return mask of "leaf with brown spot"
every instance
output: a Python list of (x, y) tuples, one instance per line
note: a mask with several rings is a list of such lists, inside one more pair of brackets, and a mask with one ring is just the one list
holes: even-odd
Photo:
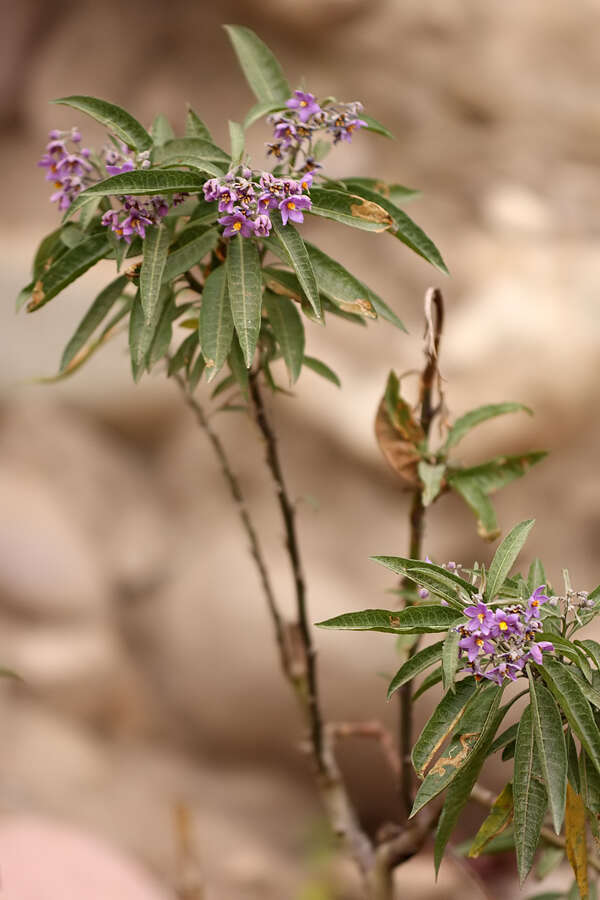
[(383, 208), (373, 201), (365, 200), (354, 195), (351, 196), (359, 202), (351, 204), (351, 212), (354, 217), (361, 218), (371, 222), (378, 223), (385, 227), (392, 225), (392, 217)]
[(377, 319), (377, 314), (373, 306), (368, 299), (358, 299), (353, 302), (346, 301), (336, 298), (336, 301), (338, 308), (345, 312), (362, 316), (373, 319)]
[(586, 836), (586, 820), (585, 809), (581, 795), (575, 792), (568, 783), (566, 804), (565, 823), (566, 847), (567, 856), (574, 873), (582, 900), (586, 900), (589, 896), (587, 843)]
[(423, 430), (414, 417), (411, 408), (400, 395), (400, 382), (393, 370), (388, 377), (385, 394), (380, 403), (375, 421), (375, 434), (380, 448), (387, 462), (398, 475), (412, 486), (421, 485), (417, 468), (421, 455), (417, 447), (425, 438)]

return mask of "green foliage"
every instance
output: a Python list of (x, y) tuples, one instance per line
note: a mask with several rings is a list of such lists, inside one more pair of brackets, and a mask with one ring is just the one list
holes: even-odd
[(346, 630), (377, 631), (402, 634), (436, 633), (446, 631), (457, 619), (457, 613), (450, 609), (442, 606), (429, 605), (431, 606), (410, 607), (397, 611), (381, 610), (375, 609), (345, 614), (317, 623), (318, 627), (329, 629)]
[(102, 124), (127, 145), (139, 151), (148, 150), (152, 145), (152, 138), (139, 122), (126, 111), (120, 107), (97, 98), (86, 96), (70, 96), (55, 100), (54, 103), (68, 106), (88, 114)]
[(279, 64), (270, 50), (258, 36), (248, 28), (236, 25), (225, 25), (226, 30), (243, 72), (250, 87), (259, 103), (282, 103), (290, 97), (292, 92)]

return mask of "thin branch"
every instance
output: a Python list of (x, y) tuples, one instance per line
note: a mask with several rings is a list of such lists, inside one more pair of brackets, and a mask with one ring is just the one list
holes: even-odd
[(286, 640), (287, 628), (279, 610), (256, 529), (250, 515), (240, 483), (232, 469), (225, 449), (219, 437), (212, 427), (202, 407), (187, 389), (184, 379), (176, 373), (174, 377), (183, 394), (186, 403), (193, 413), (200, 427), (205, 431), (219, 462), (221, 470), (237, 508), (240, 519), (249, 541), (251, 554), (255, 562), (266, 603), (273, 625), (282, 669), (285, 675), (289, 678), (290, 666), (288, 644)]
[(319, 704), (316, 665), (316, 651), (313, 643), (307, 608), (306, 590), (295, 520), (295, 510), (288, 493), (278, 453), (276, 436), (267, 415), (258, 381), (258, 372), (250, 373), (249, 384), (254, 407), (254, 416), (265, 442), (267, 465), (273, 478), (286, 536), (286, 545), (294, 582), (298, 630), (304, 653), (306, 702), (305, 706), (310, 729), (312, 750), (318, 771), (322, 775), (327, 775), (327, 769), (323, 755), (323, 732), (322, 717)]

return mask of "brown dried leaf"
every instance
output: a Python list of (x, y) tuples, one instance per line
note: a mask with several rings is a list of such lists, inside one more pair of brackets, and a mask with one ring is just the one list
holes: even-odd
[(589, 896), (587, 843), (586, 836), (586, 820), (585, 809), (582, 797), (573, 790), (570, 784), (567, 784), (567, 791), (565, 821), (566, 847), (567, 856), (574, 873), (582, 900), (586, 900)]
[(342, 311), (373, 319), (377, 319), (377, 313), (369, 300), (363, 299), (357, 299), (354, 301), (341, 300), (336, 298), (336, 304)]
[(353, 217), (360, 218), (370, 222), (382, 225), (381, 231), (383, 231), (394, 223), (389, 213), (376, 203), (362, 198), (355, 195), (351, 195), (356, 202), (351, 205), (351, 213)]
[(299, 302), (300, 302), (302, 298), (300, 294), (285, 286), (274, 279), (268, 278), (266, 281), (266, 287), (274, 293), (278, 295), (286, 296)]

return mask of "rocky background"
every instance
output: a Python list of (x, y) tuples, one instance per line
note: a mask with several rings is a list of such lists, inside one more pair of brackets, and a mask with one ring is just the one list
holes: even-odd
[[(443, 288), (449, 313), (441, 364), (452, 414), (484, 402), (519, 399), (537, 412), (487, 425), (464, 444), (466, 461), (545, 446), (551, 457), (497, 500), (502, 527), (533, 515), (538, 521), (525, 555), (543, 554), (553, 580), (568, 565), (576, 588), (593, 588), (599, 580), (600, 506), (598, 396), (600, 326), (598, 36), (600, 5), (597, 1), (502, 0), (295, 0), (197, 2), (54, 0), (3, 0), (0, 64), (0, 157), (3, 176), (0, 441), (0, 663), (21, 673), (24, 683), (0, 683), (0, 872), (10, 900), (165, 900), (176, 896), (186, 900), (328, 900), (358, 897), (352, 866), (332, 852), (300, 747), (302, 733), (278, 669), (268, 621), (244, 539), (207, 442), (162, 372), (132, 386), (124, 344), (114, 343), (69, 382), (42, 386), (34, 379), (55, 372), (63, 345), (107, 273), (100, 266), (33, 317), (12, 312), (36, 243), (57, 221), (37, 162), (49, 128), (80, 124), (88, 144), (102, 139), (98, 127), (47, 100), (74, 93), (95, 94), (126, 106), (144, 123), (161, 109), (180, 127), (189, 100), (221, 141), (226, 142), (226, 119), (241, 119), (252, 101), (220, 25), (229, 21), (250, 25), (275, 49), (293, 85), (304, 76), (314, 93), (359, 100), (398, 136), (394, 143), (365, 133), (330, 156), (331, 173), (373, 174), (424, 190), (409, 210), (441, 248), (453, 276), (446, 280), (408, 251), (382, 236), (349, 235), (331, 223), (310, 223), (308, 230), (391, 303), (411, 330), (409, 337), (380, 322), (361, 330), (340, 322), (308, 330), (309, 353), (325, 358), (342, 377), (342, 392), (306, 372), (292, 398), (272, 402), (292, 490), (298, 498), (314, 620), (352, 608), (383, 605), (392, 582), (367, 556), (406, 551), (406, 499), (375, 448), (371, 423), (388, 372), (420, 365), (423, 291), (434, 282)], [(393, 644), (379, 635), (317, 634), (326, 711), (336, 719), (381, 718), (393, 725), (381, 675), (394, 669)], [(215, 418), (257, 511), (280, 594), (290, 598), (291, 589), (259, 442), (249, 420), (223, 416)], [(469, 896), (521, 897), (507, 862), (477, 875), (450, 858), (436, 887), (427, 853), (401, 870), (400, 881), (413, 898), (463, 897), (465, 878), (474, 879)], [(431, 512), (426, 551), (439, 560), (489, 559), (466, 509), (447, 497)], [(344, 761), (366, 823), (374, 827), (395, 803), (373, 748), (356, 745)], [(254, 159), (261, 159), (265, 133), (258, 124), (249, 138)]]

